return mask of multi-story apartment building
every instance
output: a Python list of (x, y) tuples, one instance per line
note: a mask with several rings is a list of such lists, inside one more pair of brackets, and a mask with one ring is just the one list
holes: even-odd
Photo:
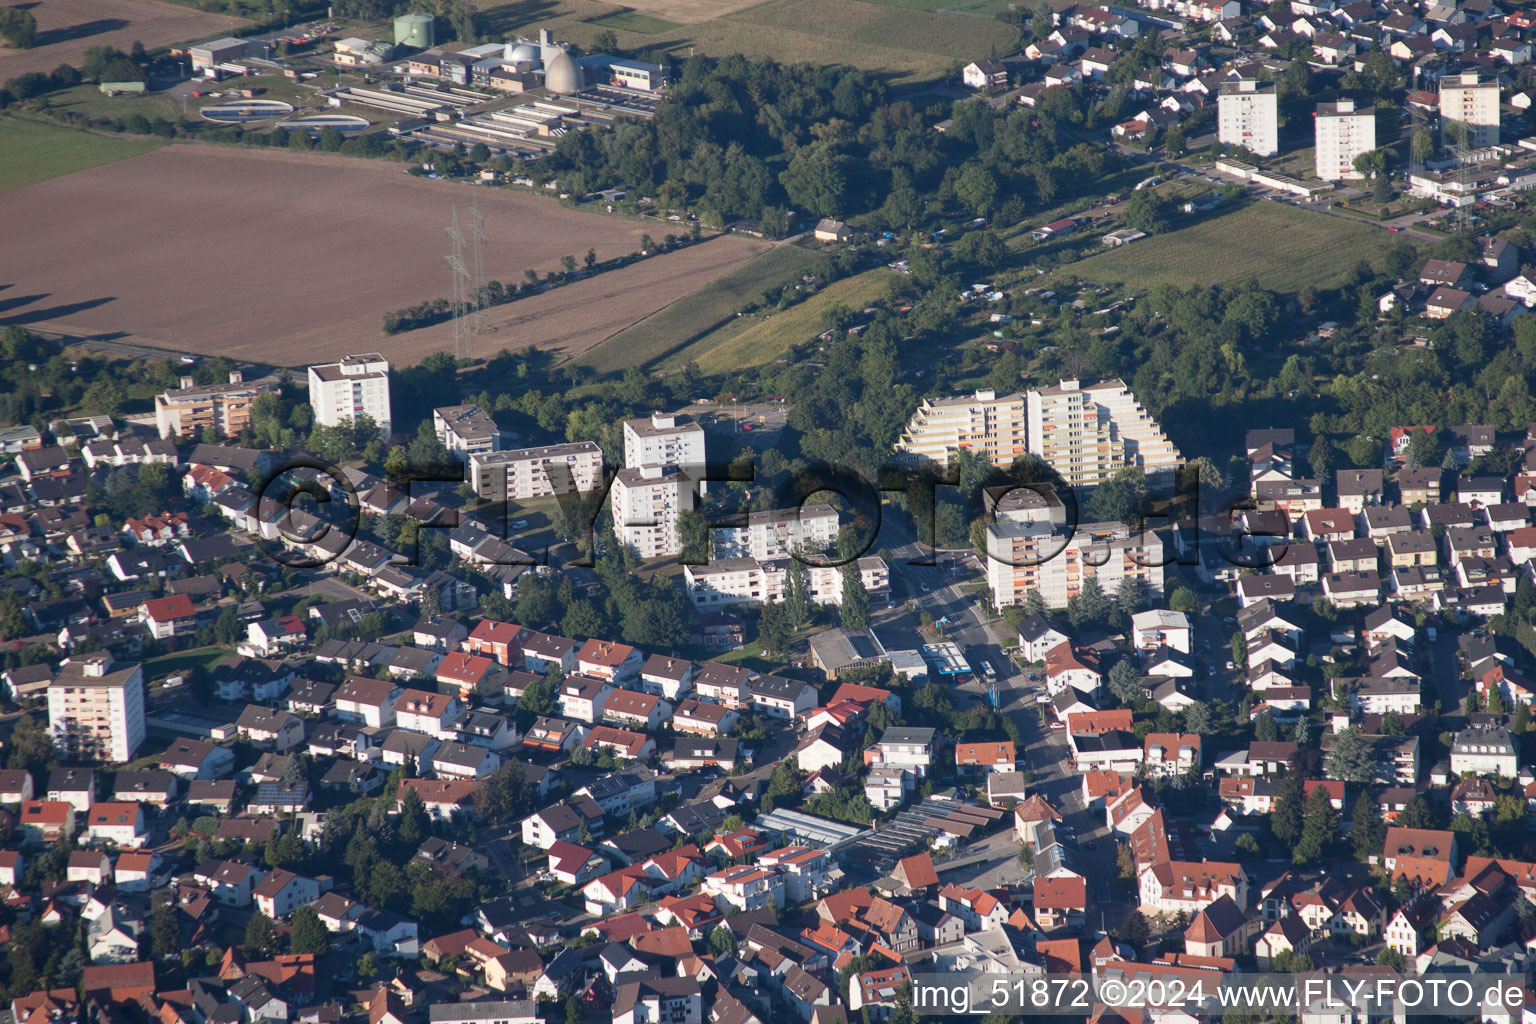
[(1318, 177), (1325, 180), (1337, 180), (1362, 177), (1354, 168), (1354, 161), (1359, 155), (1373, 151), (1376, 147), (1374, 107), (1356, 108), (1353, 100), (1341, 99), (1337, 102), (1318, 105), (1315, 118), (1315, 169)]
[(469, 455), (467, 476), (478, 497), (490, 501), (523, 500), (545, 496), (591, 491), (601, 488), (603, 473), (603, 453), (591, 440), (540, 447), (478, 453)]
[(115, 663), (105, 653), (65, 659), (48, 689), (49, 725), (56, 748), (66, 760), (130, 761), (145, 736), (144, 679), (141, 665), (137, 663)]
[(936, 730), (930, 727), (891, 726), (885, 730), (878, 743), (863, 752), (865, 765), (881, 765), (898, 767), (912, 772), (915, 778), (925, 778), (934, 762), (936, 739)]
[(463, 456), (499, 451), (501, 447), (501, 433), (491, 416), (473, 404), (434, 408), (433, 417), (434, 430), (438, 439), (448, 451)]
[(337, 363), (312, 365), (308, 368), (309, 398), (316, 424), (331, 426), (352, 423), (358, 416), (367, 415), (377, 423), (382, 434), (386, 436), (391, 432), (390, 365), (380, 353), (349, 354)]
[(639, 468), (624, 468), (617, 473), (612, 487), (611, 504), (615, 533), (621, 543), (632, 547), (641, 558), (649, 559), (680, 554), (682, 547), (679, 522), (679, 514), (694, 507), (693, 480), (681, 469), (670, 466), (647, 465)]
[(1239, 146), (1259, 156), (1269, 156), (1278, 152), (1278, 104), (1276, 86), (1271, 83), (1261, 83), (1254, 79), (1240, 79), (1223, 83), (1218, 94), (1218, 141), (1223, 144)]
[(1455, 141), (1452, 125), (1464, 126), (1466, 133), (1466, 144), (1474, 149), (1498, 144), (1500, 140), (1500, 91), (1497, 78), (1484, 79), (1475, 71), (1445, 77), (1440, 80), (1439, 105), (1442, 127), (1447, 142)]
[(826, 504), (814, 504), (801, 507), (747, 513), (741, 525), (714, 529), (712, 533), (713, 556), (724, 559), (742, 558), (764, 560), (783, 558), (798, 550), (808, 554), (830, 552), (836, 539), (839, 523), (836, 511)]
[(1054, 386), (1029, 391), (1026, 395), (1029, 448), (1073, 486), (1093, 486), (1109, 481), (1119, 469), (1129, 465), (1141, 467), (1150, 481), (1168, 484), (1184, 460), (1177, 449), (1121, 380), (1110, 380), (1082, 388), (1076, 379), (1067, 379)]
[(980, 389), (972, 395), (941, 399), (924, 399), (895, 446), (911, 461), (945, 463), (956, 449), (967, 448), (984, 455), (995, 465), (1006, 466), (1028, 451), (1026, 422), (1023, 395), (1015, 393), (999, 397), (993, 389)]
[(649, 465), (670, 466), (688, 469), (702, 468), (705, 463), (705, 435), (702, 426), (689, 415), (681, 413), (667, 414), (655, 411), (650, 417), (627, 420), (623, 423), (624, 465), (629, 468), (638, 468)]
[(1023, 604), (1031, 591), (1038, 589), (1048, 608), (1062, 608), (1078, 593), (1087, 577), (1096, 577), (1106, 594), (1114, 594), (1126, 578), (1141, 580), (1151, 594), (1160, 594), (1164, 583), (1164, 545), (1158, 534), (1149, 531), (1133, 534), (1120, 523), (1081, 524), (1069, 535), (1045, 523), (998, 522), (988, 525), (986, 533), (988, 555), (987, 580), (997, 608)]
[[(789, 559), (760, 560), (753, 558), (714, 559), (706, 565), (685, 566), (684, 574), (686, 589), (696, 608), (706, 610), (734, 605), (761, 605), (783, 601), (789, 567)], [(841, 606), (843, 597), (843, 570), (841, 566), (806, 565), (809, 594), (813, 603)], [(889, 568), (883, 560), (874, 555), (857, 559), (856, 568), (863, 588), (873, 601), (878, 602), (889, 595)]]
[(210, 430), (221, 439), (240, 435), (249, 429), (252, 405), (260, 394), (277, 391), (277, 384), (269, 380), (245, 383), (241, 371), (230, 371), (228, 383), (198, 386), (191, 377), (181, 377), (180, 388), (168, 390), (156, 396), (155, 405), (157, 430), (161, 437), (199, 440)]
[(1035, 453), (1072, 485), (1090, 487), (1103, 483), (1128, 464), (1139, 466), (1153, 479), (1171, 476), (1183, 462), (1180, 453), (1122, 381), (1112, 380), (1084, 387), (1073, 378), (1050, 387), (998, 397), (990, 390), (979, 390), (971, 397), (924, 401), (896, 444), (905, 461), (945, 462), (955, 450), (965, 447), (984, 455), (995, 465), (1006, 466), (1025, 453)]

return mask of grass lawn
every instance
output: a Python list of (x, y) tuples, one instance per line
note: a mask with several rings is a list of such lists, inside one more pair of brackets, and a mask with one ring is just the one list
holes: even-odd
[(0, 119), (0, 192), (145, 153), (165, 145), (164, 141), (114, 138), (11, 118)]
[(713, 347), (704, 343), (711, 332), (732, 319), (743, 306), (759, 300), (765, 290), (796, 280), (816, 262), (816, 253), (794, 245), (783, 245), (767, 251), (733, 271), (594, 346), (577, 360), (603, 373), (618, 372), (632, 366), (644, 367), (662, 359), (678, 366)]
[(1352, 221), (1269, 201), (1258, 201), (1183, 229), (1108, 250), (1063, 268), (1064, 272), (1094, 283), (1118, 282), (1138, 291), (1168, 282), (1184, 288), (1193, 283), (1235, 283), (1255, 278), (1262, 287), (1293, 293), (1306, 286), (1331, 287), (1361, 260), (1375, 261), (1404, 237)]
[(800, 304), (756, 322), (749, 328), (708, 351), (695, 357), (701, 371), (707, 374), (727, 372), (742, 368), (770, 363), (794, 346), (813, 340), (826, 329), (822, 321), (823, 312), (839, 303), (857, 312), (884, 295), (896, 272), (880, 267), (834, 283)]
[(593, 20), (591, 24), (610, 29), (628, 31), (648, 35), (655, 35), (680, 30), (682, 26), (674, 22), (633, 11), (624, 10)]
[(223, 657), (231, 653), (229, 649), (218, 646), (208, 646), (162, 655), (144, 661), (144, 672), (147, 680), (155, 680), (202, 666), (210, 668)]

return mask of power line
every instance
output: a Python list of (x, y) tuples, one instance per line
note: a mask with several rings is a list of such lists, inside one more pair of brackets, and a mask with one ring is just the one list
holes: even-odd
[(472, 358), (471, 340), (473, 335), (467, 318), (469, 273), (464, 260), (465, 241), (458, 222), (456, 205), (453, 209), (451, 222), (447, 232), (451, 241), (450, 254), (446, 257), (452, 276), (452, 315), (454, 335), (454, 355), (456, 360)]

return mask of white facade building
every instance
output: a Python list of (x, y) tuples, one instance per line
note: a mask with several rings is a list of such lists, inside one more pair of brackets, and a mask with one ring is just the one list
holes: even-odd
[(470, 455), (467, 476), (478, 497), (490, 501), (523, 500), (544, 496), (592, 491), (601, 488), (603, 472), (603, 454), (598, 445), (590, 440), (542, 447), (486, 452)]
[(825, 553), (832, 550), (839, 528), (836, 510), (825, 504), (814, 504), (801, 507), (748, 513), (744, 523), (739, 527), (717, 528), (712, 531), (712, 553), (719, 558), (768, 560), (786, 557), (798, 549), (805, 553)]
[(1169, 481), (1184, 461), (1178, 450), (1121, 380), (1110, 380), (1082, 388), (1076, 379), (1067, 379), (1055, 386), (1029, 391), (1026, 396), (1029, 448), (1073, 486), (1092, 486), (1109, 481), (1123, 466), (1142, 467), (1150, 481)]
[(1355, 179), (1362, 176), (1354, 169), (1354, 160), (1360, 155), (1376, 149), (1375, 112), (1373, 107), (1357, 109), (1353, 100), (1341, 99), (1336, 103), (1319, 105), (1315, 116), (1315, 169), (1318, 177), (1325, 180)]
[[(707, 610), (735, 605), (761, 605), (783, 601), (789, 566), (789, 559), (761, 560), (751, 558), (713, 559), (709, 564), (684, 566), (685, 589), (696, 608)], [(841, 566), (806, 565), (810, 597), (813, 603), (840, 606), (843, 598), (843, 570)], [(857, 569), (864, 589), (873, 599), (889, 592), (889, 570), (885, 562), (875, 555), (857, 559)]]
[(690, 416), (682, 413), (670, 414), (655, 412), (650, 417), (627, 420), (623, 423), (624, 465), (630, 469), (653, 465), (677, 467), (687, 470), (702, 469), (705, 463), (705, 435), (702, 426)]
[(1119, 523), (1080, 524), (1069, 536), (1045, 523), (998, 522), (987, 525), (987, 582), (997, 608), (1024, 604), (1029, 592), (1038, 589), (1048, 608), (1064, 608), (1089, 576), (1096, 577), (1105, 593), (1113, 596), (1126, 578), (1141, 580), (1150, 595), (1161, 594), (1165, 577), (1163, 543), (1155, 532), (1147, 531), (1133, 535)]
[(448, 451), (461, 455), (468, 455), (498, 451), (501, 447), (501, 436), (499, 428), (489, 414), (473, 404), (434, 408), (433, 420), (436, 436)]
[(316, 422), (329, 427), (352, 423), (357, 416), (368, 415), (379, 425), (381, 433), (387, 437), (391, 427), (389, 364), (379, 353), (347, 355), (337, 363), (313, 365), (308, 368), (309, 398)]
[(55, 746), (66, 760), (125, 762), (131, 760), (145, 736), (144, 678), (140, 663), (114, 664), (105, 653), (64, 660), (48, 689), (49, 723)]
[(611, 504), (615, 533), (620, 542), (633, 548), (641, 558), (649, 559), (680, 554), (682, 549), (678, 518), (681, 512), (694, 508), (693, 482), (685, 472), (675, 467), (649, 465), (638, 468), (624, 468), (617, 473), (612, 487)]
[(1218, 141), (1223, 144), (1239, 146), (1259, 156), (1275, 155), (1278, 151), (1278, 103), (1275, 85), (1251, 79), (1240, 79), (1235, 81), (1223, 83), (1218, 96)]
[(1448, 127), (1453, 123), (1465, 125), (1467, 129), (1467, 145), (1475, 149), (1495, 145), (1500, 141), (1499, 107), (1500, 89), (1496, 78), (1484, 81), (1477, 72), (1466, 72), (1461, 74), (1442, 78), (1440, 82), (1439, 107), (1443, 130), (1449, 139)]

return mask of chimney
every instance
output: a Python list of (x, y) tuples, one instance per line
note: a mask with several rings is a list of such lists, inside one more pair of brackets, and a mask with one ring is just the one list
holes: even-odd
[(193, 378), (189, 376), (182, 376), (180, 379), (180, 387), (183, 389), (187, 389), (193, 387), (195, 382)]
[(239, 370), (231, 370), (228, 375), (228, 382), (231, 384), (239, 384), (243, 383), (243, 372)]

